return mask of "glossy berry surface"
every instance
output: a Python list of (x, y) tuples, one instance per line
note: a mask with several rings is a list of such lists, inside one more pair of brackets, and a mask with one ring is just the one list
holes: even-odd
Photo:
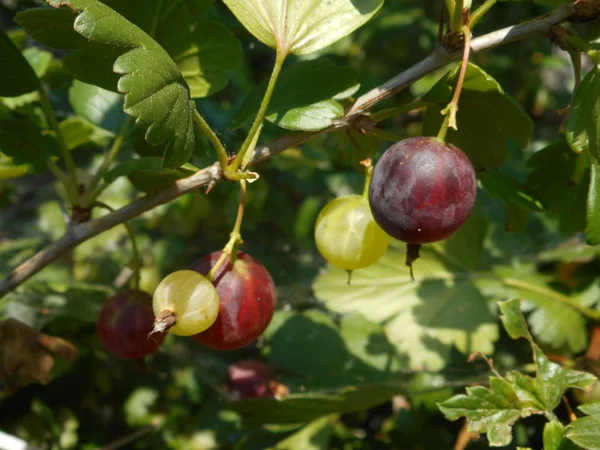
[(156, 333), (149, 336), (153, 328), (154, 318), (152, 307), (152, 298), (147, 292), (132, 290), (128, 290), (119, 293), (108, 300), (103, 307), (100, 313), (97, 325), (98, 334), (103, 345), (113, 354), (119, 357), (129, 359), (138, 359), (154, 353), (164, 341), (165, 335), (161, 333)]
[(153, 309), (158, 321), (161, 315), (168, 311), (174, 314), (174, 324), (169, 323), (167, 329), (173, 334), (183, 336), (190, 336), (205, 330), (213, 324), (219, 312), (219, 298), (217, 292), (209, 280), (197, 272), (190, 270), (180, 270), (170, 274), (161, 281), (154, 292), (153, 301)]
[(390, 238), (375, 221), (370, 210), (369, 203), (364, 197), (357, 195), (348, 195), (336, 198), (325, 206), (318, 216), (315, 227), (315, 242), (319, 251), (324, 258), (334, 266), (347, 270), (354, 270), (366, 267), (376, 262), (386, 252)]
[[(274, 283), (267, 269), (249, 254), (239, 251), (233, 268), (229, 259), (221, 265), (214, 275), (213, 282), (220, 299), (220, 306), (218, 318), (210, 328), (193, 337), (199, 342), (208, 347), (219, 350), (231, 350), (243, 347), (249, 344), (261, 335), (271, 321), (275, 309), (276, 295)], [(219, 251), (207, 255), (197, 262), (193, 268), (203, 274), (207, 274), (216, 263), (223, 252)]]
[(456, 147), (431, 137), (416, 137), (403, 140), (388, 148), (375, 167), (369, 190), (369, 203), (375, 220), (390, 236), (410, 244), (420, 244), (434, 242), (447, 238), (459, 229), (469, 216), (475, 201), (476, 193), (476, 179), (474, 170), (467, 156)]

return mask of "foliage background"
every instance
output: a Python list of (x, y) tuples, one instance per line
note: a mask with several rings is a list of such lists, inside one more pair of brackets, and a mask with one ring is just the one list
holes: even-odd
[[(128, 448), (206, 449), (211, 448), (380, 448), (451, 449), (462, 425), (446, 421), (435, 405), (466, 385), (485, 380), (489, 369), (482, 363), (466, 364), (466, 357), (472, 350), (493, 354), (498, 369), (526, 369), (531, 356), (525, 342), (512, 342), (498, 325), (494, 300), (520, 294), (527, 299), (531, 330), (547, 352), (575, 359), (588, 345), (585, 317), (552, 298), (559, 294), (594, 309), (598, 300), (597, 249), (583, 245), (585, 187), (550, 194), (563, 203), (547, 202), (545, 212), (524, 213), (479, 189), (475, 215), (452, 241), (427, 249), (415, 267), (418, 283), (408, 285), (401, 247), (395, 245), (380, 264), (355, 274), (351, 288), (345, 287), (345, 274), (329, 270), (316, 250), (312, 235), (314, 221), (321, 207), (333, 197), (362, 190), (361, 154), (345, 133), (329, 133), (258, 166), (260, 181), (251, 185), (243, 228), (244, 248), (269, 268), (278, 288), (279, 310), (264, 337), (254, 346), (235, 352), (217, 354), (185, 339), (170, 337), (157, 355), (138, 365), (110, 357), (98, 342), (94, 321), (104, 301), (114, 290), (114, 282), (132, 257), (124, 227), (119, 226), (87, 242), (25, 284), (2, 305), (1, 315), (13, 316), (74, 343), (80, 353), (74, 365), (59, 365), (49, 386), (31, 385), (0, 401), (0, 428), (43, 448), (97, 448), (161, 419), (161, 427), (129, 444)], [(536, 173), (526, 166), (529, 158), (560, 137), (557, 130), (563, 119), (555, 110), (567, 106), (574, 80), (567, 56), (542, 38), (530, 39), (474, 56), (472, 61), (494, 77), (534, 120), (535, 137), (524, 149), (509, 144), (509, 157), (499, 172), (539, 188), (533, 197), (549, 195), (547, 181), (556, 179), (565, 162)], [(163, 276), (224, 245), (234, 220), (238, 198), (236, 186), (222, 183), (207, 196), (200, 192), (191, 193), (132, 220), (143, 257), (142, 286), (150, 293)], [(355, 70), (363, 93), (417, 62), (436, 47), (440, 1), (388, 0), (379, 14), (357, 32), (313, 56), (291, 57), (287, 64), (322, 56)], [(0, 275), (5, 275), (17, 264), (66, 231), (50, 173), (29, 174), (13, 180), (1, 175), (10, 162), (0, 159)], [(248, 34), (220, 2), (209, 2), (207, 16), (229, 27), (242, 42), (245, 57), (240, 70), (228, 73), (229, 85), (214, 96), (197, 101), (198, 108), (231, 150), (239, 146), (245, 135), (232, 125), (243, 100), (269, 75), (274, 54)], [(246, 358), (266, 359), (294, 395), (282, 402), (267, 400), (228, 402), (224, 382), (228, 364)], [(60, 68), (61, 52), (54, 52), (43, 77), (60, 120), (72, 116), (77, 106), (71, 77)], [(528, 2), (499, 2), (476, 30), (480, 34), (542, 15), (549, 8)], [(379, 155), (392, 141), (422, 133), (421, 114), (412, 112), (383, 122), (386, 135), (361, 140), (364, 149), (375, 144)], [(98, 164), (105, 136), (124, 121), (116, 98), (116, 106), (102, 123), (104, 127), (73, 153), (80, 168)], [(2, 28), (13, 31), (24, 48), (39, 48), (13, 27), (12, 16), (35, 2), (3, 1), (0, 11)], [(118, 178), (101, 199), (115, 208), (125, 205), (137, 194), (127, 178)], [(514, 445), (541, 447), (540, 418), (531, 418), (516, 427)], [(395, 106), (426, 93), (448, 68), (417, 81), (409, 91), (379, 106)], [(214, 156), (207, 143), (201, 143), (191, 159), (198, 168), (213, 162)], [(124, 160), (146, 148), (135, 140), (119, 156)], [(32, 118), (40, 115), (35, 104), (22, 99), (21, 111)], [(282, 131), (267, 123), (261, 140), (268, 141)], [(525, 288), (505, 281), (517, 278), (528, 283)], [(488, 448), (483, 438), (469, 448)], [(0, 98), (0, 109), (16, 107)], [(373, 289), (373, 280), (391, 280)]]

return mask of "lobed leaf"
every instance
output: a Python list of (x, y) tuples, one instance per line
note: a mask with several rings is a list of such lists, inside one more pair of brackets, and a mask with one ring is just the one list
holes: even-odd
[(521, 301), (517, 298), (497, 303), (502, 313), (500, 317), (505, 329), (511, 338), (515, 339), (523, 337), (521, 338), (531, 339), (531, 337), (525, 319), (522, 314), (521, 309)]
[(579, 418), (568, 426), (565, 435), (569, 439), (579, 446), (587, 450), (600, 450), (600, 403), (590, 403), (579, 406), (579, 409), (587, 415), (587, 416)]
[[(136, 117), (137, 124), (146, 131), (146, 140), (152, 145), (167, 143), (163, 161), (164, 167), (177, 167), (188, 161), (194, 146), (193, 112), (194, 108), (188, 87), (176, 64), (162, 47), (141, 29), (98, 0), (48, 0), (49, 4), (59, 9), (51, 14), (45, 9), (33, 9), (19, 13), (16, 20), (31, 32), (34, 37), (49, 46), (74, 50), (65, 58), (65, 65), (78, 79), (105, 87), (117, 81), (118, 90), (125, 94), (125, 112)], [(98, 70), (99, 61), (105, 65), (104, 70)], [(57, 14), (62, 19), (57, 26)], [(75, 33), (67, 28), (67, 24), (71, 25)]]

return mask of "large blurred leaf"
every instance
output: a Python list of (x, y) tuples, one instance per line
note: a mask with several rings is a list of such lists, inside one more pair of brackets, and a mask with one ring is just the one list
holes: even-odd
[[(457, 119), (458, 132), (449, 128), (446, 138), (466, 153), (476, 169), (491, 169), (500, 167), (508, 155), (508, 140), (521, 147), (525, 147), (533, 135), (533, 123), (531, 119), (513, 99), (506, 94), (498, 82), (476, 65), (469, 64), (466, 74), (462, 93), (460, 98)], [(435, 104), (427, 108), (423, 121), (424, 134), (433, 136), (437, 135), (443, 120), (441, 112), (451, 100), (456, 84), (460, 66), (448, 72), (422, 99)]]
[(81, 82), (76, 80), (69, 90), (69, 100), (76, 114), (86, 119), (97, 126), (107, 130), (113, 133), (118, 133), (126, 117), (122, 110), (124, 100), (123, 96), (117, 93), (103, 89), (99, 87)]
[(26, 119), (8, 119), (6, 120), (0, 120), (0, 151), (5, 154), (11, 157), (14, 163), (19, 164), (29, 164), (34, 171), (44, 171), (46, 168), (46, 162), (49, 157), (60, 155), (58, 144), (55, 138), (47, 134), (42, 134), (41, 130), (32, 122)]
[(575, 92), (568, 116), (566, 132), (567, 141), (572, 150), (578, 153), (586, 152), (599, 162), (600, 158), (600, 68), (594, 67), (583, 79)]
[(0, 72), (0, 96), (11, 97), (17, 96), (40, 89), (40, 84), (35, 72), (16, 46), (2, 30), (0, 30), (0, 58), (2, 69)]
[(71, 283), (69, 284), (40, 282), (26, 285), (26, 288), (8, 295), (5, 313), (7, 317), (14, 317), (30, 325), (38, 328), (57, 318), (64, 317), (75, 319), (85, 322), (95, 322), (104, 302), (115, 292), (110, 286), (82, 283)]
[[(119, 91), (125, 93), (125, 111), (137, 118), (137, 124), (146, 131), (146, 140), (154, 146), (167, 142), (162, 164), (166, 167), (177, 167), (188, 161), (194, 146), (193, 112), (194, 108), (186, 82), (175, 63), (161, 46), (143, 31), (108, 7), (96, 0), (74, 0), (67, 2), (56, 0), (47, 0), (54, 7), (70, 6), (51, 13), (43, 9), (32, 9), (19, 13), (16, 20), (31, 32), (36, 38), (48, 46), (75, 50), (66, 57), (65, 66), (81, 80), (113, 89), (117, 79)], [(69, 23), (77, 33), (67, 29)]]
[(253, 424), (275, 423), (280, 424), (291, 424), (308, 422), (325, 415), (336, 413), (350, 413), (365, 410), (388, 401), (392, 396), (402, 393), (406, 390), (406, 384), (398, 382), (389, 382), (370, 385), (359, 385), (346, 388), (340, 391), (325, 391), (321, 393), (299, 394), (291, 394), (281, 400), (260, 398), (243, 400), (233, 403), (232, 407), (241, 414), (248, 423)]
[(332, 268), (318, 277), (313, 286), (316, 296), (325, 303), (328, 308), (341, 313), (359, 312), (369, 319), (382, 324), (389, 340), (402, 353), (408, 355), (410, 368), (440, 370), (448, 360), (453, 346), (465, 354), (478, 351), (488, 353), (493, 352), (493, 344), (498, 337), (498, 329), (484, 297), (467, 272), (444, 263), (445, 258), (440, 258), (437, 253), (426, 247), (421, 250), (421, 257), (414, 265), (416, 281), (412, 283), (408, 271), (404, 265), (405, 253), (396, 246), (392, 246), (381, 260), (372, 266), (353, 272), (351, 285), (347, 285), (347, 275), (345, 271)]
[(585, 228), (586, 218), (586, 200), (588, 192), (589, 178), (588, 161), (584, 155), (577, 155), (571, 151), (566, 142), (562, 141), (551, 145), (535, 153), (527, 162), (527, 167), (530, 171), (526, 181), (527, 185), (543, 203), (548, 214), (557, 218), (559, 223), (559, 229), (563, 235), (571, 235)]
[(272, 450), (287, 450), (291, 449), (318, 450), (328, 448), (332, 435), (333, 430), (332, 421), (335, 417), (327, 416), (320, 419), (315, 420), (297, 432), (278, 443)]
[[(355, 70), (349, 67), (338, 67), (325, 57), (311, 61), (304, 61), (283, 70), (276, 86), (265, 118), (281, 127), (292, 130), (317, 130), (325, 128), (332, 124), (333, 119), (340, 117), (344, 114), (344, 108), (336, 100), (352, 95), (352, 89), (357, 87), (357, 74)], [(267, 80), (253, 91), (241, 106), (234, 119), (235, 125), (240, 125), (254, 117), (259, 108), (267, 86)]]
[(260, 41), (284, 54), (292, 53), (299, 54), (307, 54), (324, 48), (346, 36), (369, 20), (383, 4), (383, 0), (330, 0), (326, 1), (314, 0), (223, 0), (245, 27)]
[(597, 164), (592, 164), (590, 175), (590, 183), (587, 202), (587, 209), (586, 238), (587, 243), (591, 245), (600, 245), (600, 166)]
[[(289, 380), (306, 386), (310, 389), (323, 386), (339, 388), (368, 380), (372, 381), (389, 379), (398, 376), (398, 370), (406, 366), (396, 349), (388, 341), (380, 326), (357, 314), (351, 314), (344, 317), (338, 326), (329, 316), (322, 312), (314, 310), (303, 314), (278, 312), (265, 334), (267, 340), (266, 353), (270, 364), (275, 368), (289, 375)], [(292, 342), (296, 349), (292, 355), (288, 350)]]

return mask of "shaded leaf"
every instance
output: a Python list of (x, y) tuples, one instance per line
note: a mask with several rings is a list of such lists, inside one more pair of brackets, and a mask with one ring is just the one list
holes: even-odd
[(570, 150), (566, 142), (562, 141), (551, 145), (535, 153), (527, 162), (527, 167), (530, 171), (525, 184), (531, 189), (546, 207), (546, 213), (558, 219), (560, 232), (564, 235), (571, 235), (584, 229), (586, 221), (586, 201), (589, 183), (589, 164), (584, 155), (578, 156)]
[[(338, 67), (326, 58), (320, 58), (316, 60), (301, 62), (283, 70), (276, 86), (267, 111), (266, 119), (285, 129), (296, 130), (317, 130), (325, 128), (332, 124), (333, 119), (340, 117), (344, 114), (344, 108), (335, 100), (352, 93), (351, 88), (357, 87), (357, 74), (355, 70), (349, 67)], [(249, 95), (238, 111), (233, 121), (238, 126), (253, 118), (258, 110), (267, 86), (267, 80)]]
[(579, 85), (574, 95), (572, 103), (569, 112), (565, 134), (570, 147), (574, 151), (578, 153), (586, 152), (599, 163), (600, 157), (600, 68), (594, 67), (584, 78)]
[(162, 168), (161, 161), (159, 157), (142, 157), (123, 162), (107, 172), (104, 176), (106, 182), (111, 183), (119, 177), (127, 176), (136, 188), (143, 192), (153, 192), (163, 189), (172, 184), (177, 180), (191, 175), (194, 171), (184, 167), (176, 169), (166, 169)]
[[(476, 170), (499, 168), (508, 155), (507, 139), (524, 148), (533, 136), (533, 123), (531, 119), (513, 99), (506, 94), (498, 82), (476, 65), (469, 64), (466, 74), (457, 115), (458, 132), (450, 128), (446, 137), (447, 141), (452, 143), (466, 153)], [(435, 104), (427, 108), (423, 121), (424, 135), (436, 136), (443, 120), (441, 112), (452, 98), (460, 65), (448, 72), (422, 99)]]
[(453, 262), (468, 270), (476, 270), (480, 268), (481, 259), (483, 252), (483, 244), (489, 228), (489, 220), (473, 212), (458, 231), (443, 243), (443, 254), (450, 257)]
[(284, 54), (290, 53), (303, 54), (314, 52), (326, 47), (344, 37), (365, 23), (376, 13), (383, 3), (383, 0), (330, 0), (325, 2), (316, 0), (288, 0), (284, 2), (277, 0), (224, 0), (224, 2), (243, 25), (260, 41)]
[(508, 206), (512, 206), (531, 211), (544, 211), (544, 206), (540, 199), (523, 184), (506, 175), (496, 172), (482, 172), (477, 175), (480, 182), (480, 187), (490, 195)]
[(0, 151), (6, 155), (11, 157), (14, 163), (19, 164), (28, 164), (36, 171), (42, 171), (46, 170), (46, 160), (50, 157), (59, 155), (59, 150), (58, 143), (55, 138), (47, 134), (42, 134), (41, 130), (32, 122), (26, 119), (8, 119), (4, 120), (0, 120)]
[(5, 33), (4, 31), (0, 30), (0, 60), (2, 68), (0, 72), (0, 96), (9, 97), (14, 97), (40, 89), (40, 83), (33, 69), (9, 37)]
[(403, 383), (395, 382), (389, 382), (372, 385), (359, 385), (345, 388), (339, 391), (327, 391), (311, 394), (291, 394), (280, 400), (261, 398), (245, 399), (233, 403), (232, 408), (241, 414), (244, 419), (250, 424), (294, 424), (308, 422), (323, 416), (336, 413), (345, 414), (364, 410), (386, 402), (395, 395), (404, 392), (406, 387)]
[(445, 365), (454, 346), (465, 355), (478, 351), (489, 353), (493, 352), (493, 344), (498, 337), (497, 324), (486, 303), (486, 299), (464, 270), (448, 263), (447, 255), (440, 256), (430, 248), (424, 247), (421, 251), (421, 258), (414, 264), (416, 282), (411, 282), (408, 270), (404, 264), (405, 253), (392, 244), (386, 254), (374, 265), (353, 272), (352, 283), (348, 285), (346, 272), (332, 267), (318, 276), (313, 286), (317, 298), (323, 301), (329, 309), (341, 313), (358, 312), (370, 320), (382, 324), (387, 337), (400, 353), (408, 355), (410, 368), (437, 370)]
[[(152, 145), (167, 143), (163, 161), (164, 167), (177, 167), (188, 161), (194, 146), (193, 112), (194, 105), (190, 98), (189, 88), (175, 63), (161, 46), (139, 28), (97, 0), (72, 0), (67, 3), (60, 0), (47, 0), (51, 5), (58, 8), (68, 4), (70, 8), (61, 8), (53, 15), (42, 9), (32, 9), (18, 13), (17, 21), (31, 32), (36, 39), (49, 46), (75, 50), (65, 58), (65, 67), (82, 81), (114, 89), (118, 79), (118, 91), (125, 93), (125, 112), (137, 118), (137, 124), (146, 131), (146, 140)], [(57, 19), (54, 15), (60, 15), (62, 20), (58, 31), (53, 29)], [(77, 38), (64, 27), (71, 22)], [(105, 65), (104, 70), (97, 70), (99, 61)]]

